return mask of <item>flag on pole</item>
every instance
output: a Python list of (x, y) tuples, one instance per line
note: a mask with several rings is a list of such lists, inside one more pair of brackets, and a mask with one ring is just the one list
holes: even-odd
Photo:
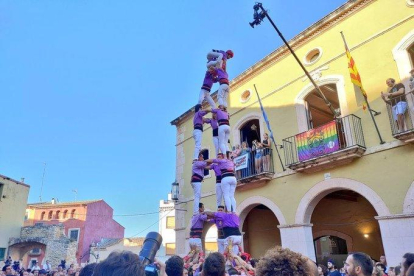
[(341, 33), (345, 45), (347, 60), (348, 58), (348, 68), (350, 73), (351, 81), (353, 84), (360, 88), (360, 90), (364, 98), (363, 106), (363, 110), (366, 111), (367, 109), (367, 104), (368, 98), (367, 100), (367, 95), (362, 85), (362, 81), (354, 60), (352, 57), (347, 45), (344, 37), (342, 33)]

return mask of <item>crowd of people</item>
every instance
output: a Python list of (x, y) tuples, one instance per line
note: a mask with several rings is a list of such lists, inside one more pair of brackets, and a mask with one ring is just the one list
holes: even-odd
[(53, 268), (47, 259), (43, 265), (41, 265), (37, 262), (33, 263), (30, 268), (26, 268), (21, 265), (19, 261), (13, 261), (10, 255), (4, 265), (1, 272), (0, 271), (0, 276), (16, 275), (25, 276), (85, 276), (85, 274), (80, 272), (86, 268), (76, 267), (75, 264), (71, 264), (67, 268), (64, 259), (57, 267)]
[[(387, 267), (384, 255), (379, 262), (374, 262), (370, 256), (361, 252), (350, 253), (344, 263), (344, 267), (338, 271), (333, 261), (329, 260), (326, 266), (322, 264), (318, 264), (301, 254), (288, 249), (277, 246), (267, 251), (264, 256), (256, 260), (242, 253), (234, 255), (227, 251), (223, 254), (219, 252), (211, 253), (197, 265), (188, 266), (185, 258), (175, 255), (169, 258), (165, 264), (155, 259), (154, 265), (158, 268), (158, 276), (228, 276), (232, 275), (271, 276), (338, 276), (342, 275), (355, 276), (378, 276), (382, 275), (393, 276), (414, 276), (414, 253), (407, 253), (402, 256), (401, 265), (394, 267)], [(114, 251), (102, 262), (87, 265), (81, 269), (75, 269), (77, 274), (73, 274), (70, 267), (63, 273), (60, 266), (56, 271), (47, 272), (43, 269), (34, 271), (21, 269), (20, 271), (15, 270), (12, 265), (8, 264), (4, 266), (0, 274), (1, 276), (18, 275), (68, 275), (91, 276), (148, 276), (142, 260), (139, 256), (129, 251)]]

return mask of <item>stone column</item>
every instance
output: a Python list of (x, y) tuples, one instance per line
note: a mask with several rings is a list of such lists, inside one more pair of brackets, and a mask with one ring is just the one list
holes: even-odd
[(382, 241), (388, 266), (396, 266), (400, 264), (402, 257), (405, 253), (414, 251), (414, 213), (409, 214), (405, 214), (385, 216), (379, 216), (375, 217), (378, 221), (380, 226)]
[(310, 258), (311, 260), (316, 261), (312, 231), (312, 224), (296, 224), (292, 225), (279, 225), (278, 227), (280, 230), (281, 235), (282, 247), (291, 249), (291, 250), (302, 254)]

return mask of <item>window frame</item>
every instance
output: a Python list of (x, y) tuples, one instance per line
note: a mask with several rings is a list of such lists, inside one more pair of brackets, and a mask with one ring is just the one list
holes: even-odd
[(68, 231), (68, 238), (72, 240), (71, 237), (71, 232), (74, 231), (78, 231), (78, 233), (77, 237), (76, 242), (79, 243), (80, 235), (80, 233), (81, 229), (79, 228), (69, 228)]
[[(167, 216), (166, 219), (166, 229), (175, 229), (175, 216)], [(174, 222), (174, 226), (173, 227), (169, 227), (168, 224), (168, 219), (171, 218), (172, 218)]]

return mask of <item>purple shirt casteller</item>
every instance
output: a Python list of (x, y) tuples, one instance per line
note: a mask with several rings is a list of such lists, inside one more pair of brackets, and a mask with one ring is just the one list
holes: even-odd
[[(194, 114), (193, 122), (194, 128), (194, 129), (198, 129), (202, 130), (203, 132), (203, 116), (207, 114), (207, 112), (202, 110), (199, 111)], [(201, 126), (201, 129), (200, 128)]]
[(239, 228), (239, 218), (236, 214), (232, 213), (219, 212), (215, 212), (214, 215), (214, 219), (217, 220), (217, 219), (221, 219), (222, 223), (222, 227), (226, 227)]
[(223, 170), (230, 171), (234, 171), (235, 166), (233, 161), (228, 159), (212, 159), (213, 163), (217, 164), (220, 170), (223, 171)]
[(223, 120), (229, 121), (227, 120), (229, 120), (229, 116), (228, 112), (224, 111), (220, 109), (212, 109), (212, 111), (211, 112), (216, 114), (217, 116), (217, 120), (219, 123), (220, 126), (220, 121)]
[(211, 167), (215, 173), (216, 176), (221, 176), (221, 170), (218, 164), (213, 164), (209, 167)]
[(206, 123), (210, 124), (213, 130), (216, 129), (218, 129), (218, 121), (212, 118), (211, 119), (209, 118), (210, 119), (205, 119), (205, 123)]
[(207, 220), (207, 215), (200, 213), (193, 216), (191, 220), (191, 228), (194, 229), (202, 229), (205, 221)]
[(207, 91), (210, 92), (212, 87), (214, 83), (218, 81), (217, 75), (214, 75), (212, 74), (208, 71), (207, 70), (204, 78), (203, 83), (203, 84), (201, 88), (202, 89)]
[(195, 161), (192, 166), (192, 173), (193, 175), (196, 174), (200, 176), (204, 176), (204, 170), (207, 165), (206, 161)]

